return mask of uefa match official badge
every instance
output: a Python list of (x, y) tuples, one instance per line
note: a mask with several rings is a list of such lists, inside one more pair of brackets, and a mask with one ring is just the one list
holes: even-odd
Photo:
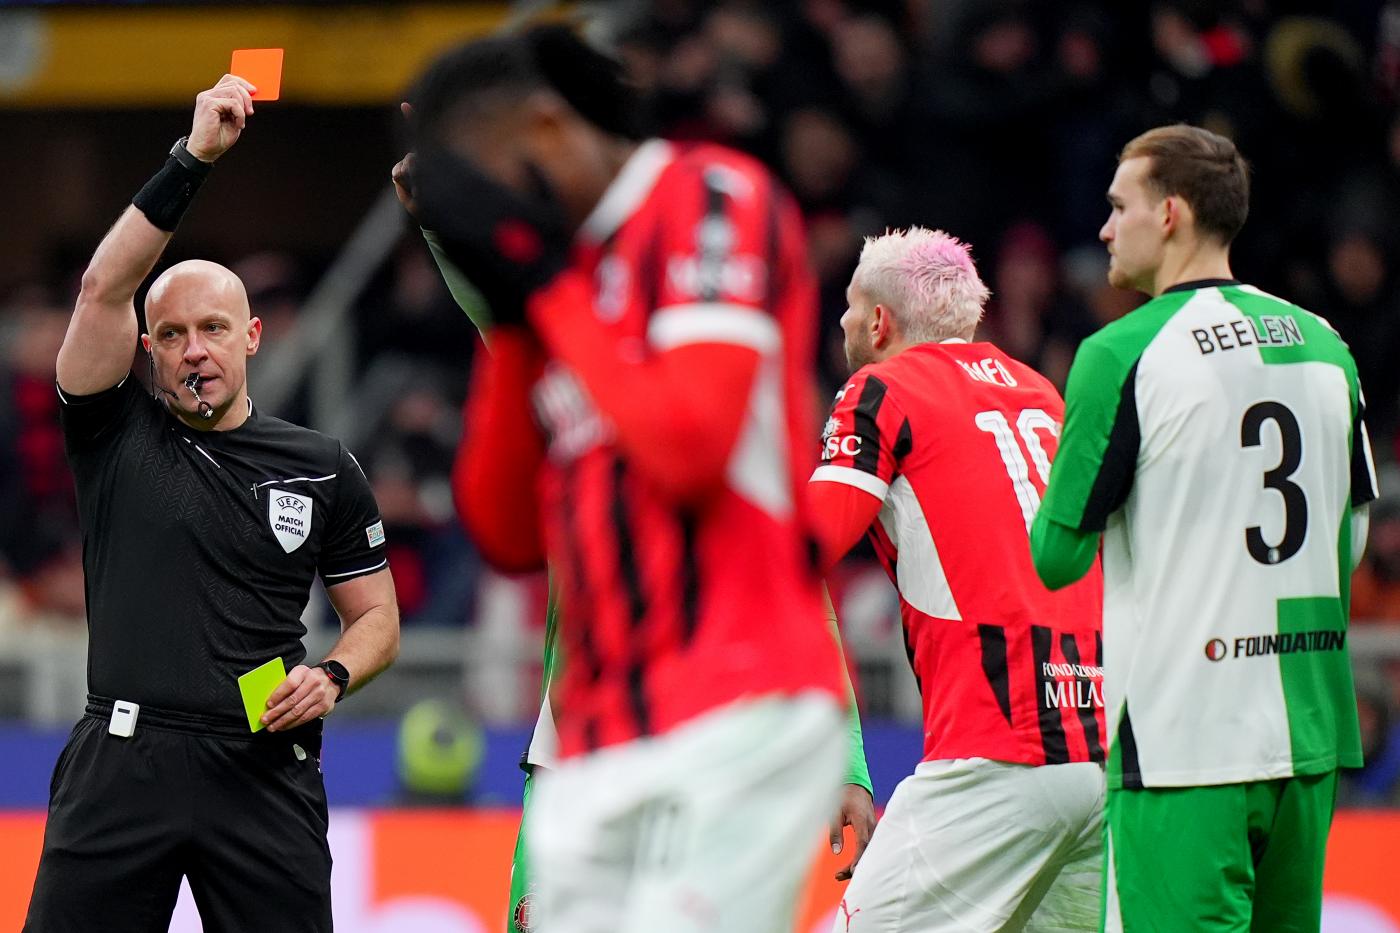
[(305, 543), (310, 529), (314, 503), (310, 497), (271, 488), (269, 494), (268, 509), (271, 528), (278, 542), (287, 553), (291, 553)]

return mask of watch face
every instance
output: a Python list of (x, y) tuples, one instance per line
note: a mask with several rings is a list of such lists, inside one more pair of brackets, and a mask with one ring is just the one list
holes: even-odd
[(343, 684), (348, 682), (349, 678), (349, 672), (340, 662), (333, 660), (326, 660), (322, 665), (333, 679)]

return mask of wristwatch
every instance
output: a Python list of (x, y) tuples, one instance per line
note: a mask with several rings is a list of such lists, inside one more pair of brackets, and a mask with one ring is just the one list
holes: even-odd
[(338, 687), (339, 693), (336, 700), (337, 704), (344, 697), (350, 681), (350, 674), (347, 668), (337, 660), (327, 659), (315, 666), (323, 670), (331, 681)]
[(206, 176), (212, 169), (214, 163), (201, 160), (192, 154), (187, 148), (189, 136), (182, 136), (171, 148), (169, 155), (177, 160), (185, 168)]

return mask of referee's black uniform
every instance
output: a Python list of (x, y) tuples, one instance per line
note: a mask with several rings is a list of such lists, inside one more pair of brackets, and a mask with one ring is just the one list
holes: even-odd
[[(326, 800), (320, 770), (320, 721), (279, 733), (249, 732), (236, 677), (279, 655), (289, 670), (304, 659), (301, 616), (317, 573), (330, 586), (386, 567), (379, 512), (363, 472), (339, 441), (255, 411), (233, 430), (200, 432), (183, 424), (128, 377), (121, 385), (96, 395), (62, 398), (62, 428), (77, 487), (89, 623), (88, 707), (55, 766), (43, 851), (25, 929), (36, 933), (167, 930), (182, 875), (187, 876), (207, 933), (267, 933), (332, 929)], [(141, 708), (131, 737), (109, 734), (114, 701), (135, 701)]]

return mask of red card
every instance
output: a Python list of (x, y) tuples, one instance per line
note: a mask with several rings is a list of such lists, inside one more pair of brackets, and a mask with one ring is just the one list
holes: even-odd
[(281, 77), (284, 53), (283, 48), (243, 49), (233, 51), (229, 74), (243, 78), (253, 84), (257, 90), (250, 96), (257, 101), (270, 101), (277, 100), (280, 94)]

